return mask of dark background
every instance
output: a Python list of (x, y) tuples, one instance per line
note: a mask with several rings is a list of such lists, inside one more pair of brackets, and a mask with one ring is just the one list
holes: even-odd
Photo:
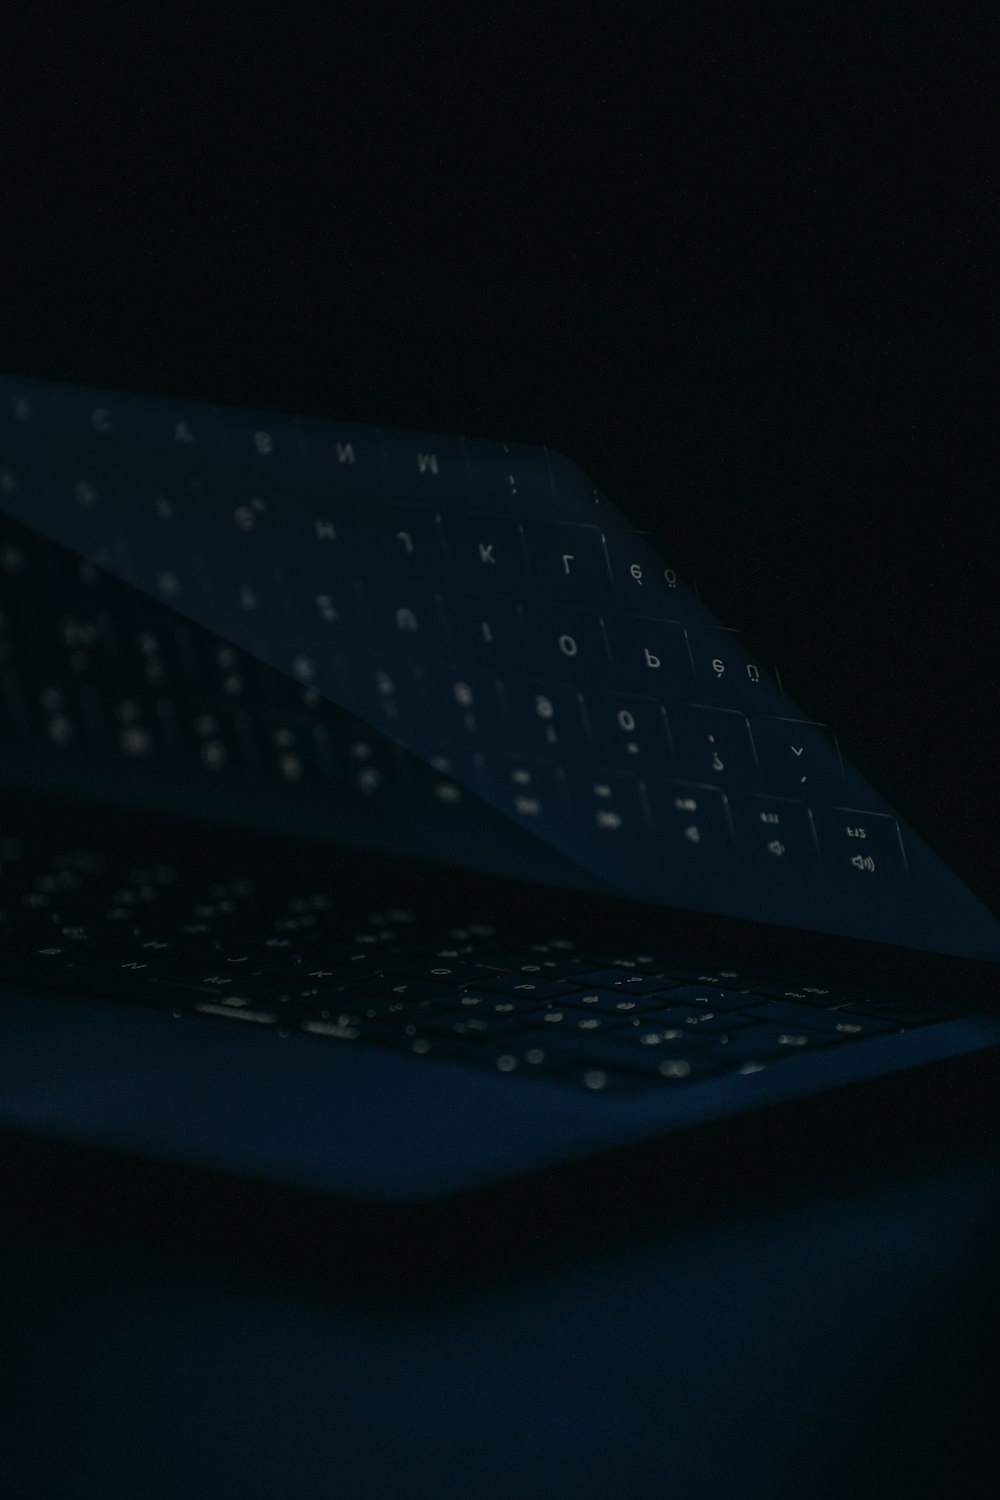
[(997, 819), (989, 765), (995, 734), (993, 577), (996, 536), (981, 437), (990, 399), (988, 233), (997, 197), (988, 173), (990, 28), (963, 32), (920, 4), (893, 15), (795, 14), (765, 7), (675, 7), (667, 18), (563, 6), (464, 14), (400, 8), (389, 20), (333, 5), (322, 20), (173, 9), (160, 25), (113, 10), (80, 14), (45, 38), (8, 26), (0, 364), (12, 372), (548, 444), (571, 453), (630, 516), (659, 530), (668, 559), (778, 667), (803, 708), (832, 725), (850, 755), (968, 879), (999, 887), (989, 834)]
[[(899, 14), (692, 5), (663, 16), (571, 6), (359, 17), (332, 5), (320, 21), (170, 6), (159, 24), (112, 7), (38, 25), (27, 6), (5, 11), (0, 46), (3, 90), (0, 367), (17, 373), (549, 444), (571, 453), (636, 522), (658, 527), (670, 562), (695, 579), (726, 623), (743, 626), (878, 783), (964, 870), (990, 876), (995, 812), (995, 536), (982, 437), (990, 390), (988, 236), (998, 196), (984, 164), (994, 131), (989, 28), (974, 36), (942, 12), (915, 3)], [(309, 1215), (270, 1216), (250, 1194), (220, 1219), (137, 1169), (138, 1207), (118, 1175), (99, 1189), (77, 1165), (33, 1159), (3, 1176), (4, 1410), (17, 1496), (363, 1495), (727, 1496), (960, 1493), (991, 1440), (997, 1211), (994, 1062), (984, 1060), (978, 1096), (960, 1079), (930, 1112), (885, 1103), (841, 1125), (713, 1156), (638, 1187), (571, 1190), (570, 1244), (518, 1257), (502, 1208), (483, 1211), (488, 1265), (425, 1232), (383, 1231), (372, 1263), (332, 1255)], [(436, 1290), (406, 1291), (415, 1251), (444, 1267)], [(267, 1273), (250, 1253), (267, 1230), (284, 1243)], [(739, 1199), (755, 1159), (769, 1187)], [(698, 1181), (709, 1203), (701, 1219), (685, 1203)], [(902, 1166), (888, 1146), (912, 1143)]]

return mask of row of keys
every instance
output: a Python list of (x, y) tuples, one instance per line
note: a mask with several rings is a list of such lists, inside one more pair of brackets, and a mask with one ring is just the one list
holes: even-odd
[(187, 474), (168, 478), (138, 463), (118, 470), (104, 466), (82, 474), (79, 454), (36, 456), (16, 469), (0, 460), (0, 489), (9, 507), (93, 556), (109, 550), (119, 567), (142, 579), (147, 572), (182, 572), (196, 555), (236, 576), (245, 567), (282, 561), (298, 580), (302, 569), (364, 576), (381, 575), (398, 580), (582, 604), (622, 594), (629, 608), (684, 609), (685, 591), (674, 570), (658, 559), (648, 540), (619, 521), (610, 530), (585, 522), (519, 518), (514, 514), (468, 507), (444, 516), (432, 506), (373, 498), (355, 504), (331, 489), (302, 480), (259, 491), (223, 470), (209, 480)]
[[(611, 735), (623, 732), (625, 747), (635, 742), (640, 719), (647, 734), (657, 725), (657, 756), (647, 753), (641, 777), (621, 769), (596, 770), (588, 763), (495, 754), (495, 733), (482, 735), (483, 749), (458, 753), (443, 742), (421, 759), (343, 716), (331, 723), (311, 689), (305, 689), (301, 713), (270, 722), (240, 706), (177, 704), (159, 694), (122, 698), (102, 720), (101, 703), (84, 688), (43, 687), (34, 706), (8, 669), (0, 673), (0, 695), (13, 725), (32, 717), (40, 737), (59, 749), (77, 749), (84, 740), (138, 761), (159, 757), (259, 789), (268, 782), (308, 790), (331, 780), (404, 811), (418, 799), (442, 809), (464, 809), (469, 793), (480, 796), (518, 822), (571, 849), (600, 850), (600, 865), (610, 874), (638, 870), (651, 848), (669, 849), (692, 870), (731, 869), (738, 850), (760, 870), (816, 875), (822, 861), (855, 879), (898, 880), (907, 869), (897, 823), (889, 815), (812, 805), (793, 796), (725, 791), (702, 781), (682, 781), (664, 771), (666, 736), (659, 705), (631, 700), (626, 710), (612, 694), (595, 722), (605, 730), (606, 761), (628, 761), (628, 751), (616, 756)], [(779, 720), (759, 720), (753, 725), (754, 743), (772, 753), (775, 783), (811, 762), (795, 757), (810, 726)], [(526, 684), (525, 706), (544, 728), (562, 724), (552, 686)], [(720, 745), (719, 711), (690, 707), (690, 721)], [(745, 719), (740, 732), (751, 735)]]
[(364, 494), (385, 493), (386, 486), (416, 485), (439, 501), (472, 493), (507, 502), (522, 496), (532, 505), (566, 487), (591, 492), (583, 473), (569, 459), (544, 447), (374, 427), (358, 424), (147, 397), (0, 376), (0, 450), (14, 458), (45, 443), (83, 455), (95, 465), (113, 462), (120, 453), (140, 453), (161, 472), (214, 471), (237, 473), (262, 484), (291, 470), (323, 478)]
[(687, 627), (666, 618), (621, 615), (552, 604), (526, 605), (508, 597), (459, 592), (447, 598), (427, 587), (375, 577), (362, 582), (336, 574), (302, 570), (294, 582), (270, 568), (251, 579), (239, 572), (211, 583), (203, 569), (191, 563), (142, 575), (127, 566), (121, 570), (164, 601), (239, 644), (274, 650), (291, 641), (306, 654), (326, 648), (353, 652), (387, 651), (418, 660), (458, 660), (502, 674), (532, 663), (536, 672), (582, 682), (628, 681), (667, 701), (696, 694), (708, 700), (774, 711), (782, 702), (781, 689), (760, 663), (749, 658), (736, 632), (719, 627)]
[(500, 679), (483, 670), (415, 666), (405, 661), (385, 659), (379, 666), (335, 658), (322, 663), (300, 653), (292, 662), (293, 673), (306, 683), (320, 682), (323, 690), (378, 727), (420, 746), (426, 737), (457, 748), (507, 744), (530, 755), (610, 766), (659, 769), (683, 767), (686, 773), (719, 786), (764, 785), (802, 795), (823, 784), (828, 793), (843, 782), (842, 766), (835, 742), (822, 725), (778, 716), (754, 717), (701, 703), (679, 703), (667, 708), (655, 698), (636, 692), (583, 692), (570, 682), (515, 676)]

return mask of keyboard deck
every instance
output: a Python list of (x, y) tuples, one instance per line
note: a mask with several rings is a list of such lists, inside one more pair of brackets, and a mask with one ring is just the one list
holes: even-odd
[(651, 1089), (687, 1087), (726, 1073), (751, 1074), (817, 1051), (955, 1018), (964, 1013), (958, 1005), (928, 1007), (890, 996), (721, 967), (689, 965), (662, 953), (592, 949), (570, 934), (513, 942), (497, 923), (472, 916), (430, 931), (410, 905), (357, 912), (325, 888), (290, 893), (278, 883), (239, 870), (216, 879), (166, 863), (134, 868), (91, 847), (39, 853), (28, 838), (0, 836), (0, 950), (5, 978), (24, 985), (154, 1007), (173, 1016), (314, 1039), (318, 1046), (371, 1047), (519, 1076), (535, 1076), (596, 1094), (629, 1096)]

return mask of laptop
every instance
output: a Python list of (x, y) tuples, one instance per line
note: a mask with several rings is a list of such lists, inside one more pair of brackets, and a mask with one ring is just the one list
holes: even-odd
[(935, 1066), (999, 1046), (1000, 904), (969, 867), (958, 872), (889, 784), (876, 788), (842, 750), (843, 726), (824, 722), (819, 686), (795, 683), (715, 610), (671, 562), (670, 536), (637, 526), (626, 495), (609, 498), (568, 455), (544, 447), (206, 404), (11, 376), (0, 379), (0, 946), (0, 1123), (6, 1131), (369, 1204), (423, 1205), (702, 1128), (913, 1072), (933, 1108)]

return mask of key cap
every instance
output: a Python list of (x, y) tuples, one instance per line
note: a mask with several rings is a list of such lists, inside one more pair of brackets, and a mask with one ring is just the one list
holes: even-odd
[(692, 779), (728, 788), (751, 784), (756, 774), (756, 757), (747, 718), (741, 713), (686, 704), (672, 708), (669, 716), (679, 764)]
[(737, 708), (747, 712), (773, 713), (780, 710), (783, 697), (780, 685), (772, 672), (746, 649), (738, 632), (726, 629), (694, 628), (689, 631), (689, 642), (698, 683), (697, 700), (713, 706)]
[[(761, 980), (751, 972), (732, 967), (683, 967), (665, 964), (664, 969), (667, 974), (681, 983), (703, 986), (709, 985), (731, 990), (754, 989), (758, 993), (770, 993), (766, 986), (766, 982)], [(755, 988), (759, 982), (763, 986), (759, 989)]]
[(526, 534), (533, 585), (542, 596), (569, 602), (591, 603), (605, 597), (610, 591), (610, 575), (603, 535), (599, 527), (584, 524), (539, 522), (527, 525)]
[(675, 781), (646, 772), (643, 778), (650, 807), (654, 834), (670, 868), (715, 873), (726, 869), (737, 857), (727, 799), (718, 788)]
[(442, 522), (451, 561), (452, 575), (464, 590), (501, 593), (517, 597), (523, 590), (527, 569), (520, 524), (513, 516), (490, 512), (470, 512), (448, 514)]
[[(341, 481), (354, 465), (337, 464), (338, 472), (330, 484), (321, 488), (308, 483), (297, 483), (289, 491), (287, 513), (284, 519), (284, 552), (281, 560), (293, 585), (299, 569), (305, 564), (312, 568), (324, 569), (328, 567), (349, 576), (355, 575), (362, 552), (358, 534), (357, 515), (352, 501), (342, 492)], [(353, 452), (359, 452), (356, 441), (350, 447)]]
[(611, 1014), (628, 1018), (641, 1015), (647, 1010), (655, 1010), (663, 1004), (660, 995), (638, 994), (611, 988), (589, 988), (566, 996), (560, 1003), (573, 1008), (601, 1014)]
[(859, 1001), (837, 1008), (836, 1014), (845, 1017), (876, 1018), (896, 1023), (901, 1026), (915, 1026), (953, 1020), (971, 1013), (972, 1007), (959, 1001), (947, 1005), (916, 1001), (911, 1004), (901, 1001), (874, 1000), (869, 1002)]
[(495, 744), (506, 736), (506, 721), (496, 679), (487, 671), (454, 669), (444, 666), (426, 668), (424, 679), (428, 706), (436, 737), (446, 742), (459, 743)]
[(839, 786), (843, 779), (843, 768), (836, 743), (823, 724), (780, 717), (755, 717), (752, 730), (760, 768), (761, 787), (773, 792), (807, 800), (814, 795), (823, 799), (826, 788)]
[(642, 1017), (643, 1023), (658, 1027), (675, 1028), (680, 1027), (685, 1033), (694, 1032), (705, 1034), (715, 1032), (727, 1034), (753, 1022), (754, 1011), (751, 1015), (737, 1011), (715, 1011), (698, 1007), (668, 1006), (661, 1009), (649, 1010)]
[(804, 804), (787, 799), (758, 795), (747, 797), (730, 797), (730, 806), (738, 841), (752, 867), (760, 872), (773, 871), (809, 879), (817, 874), (820, 865), (818, 844), (810, 810)]
[(623, 535), (606, 538), (616, 593), (626, 609), (638, 615), (646, 614), (679, 620), (679, 612), (683, 607), (683, 591), (677, 573), (660, 557), (651, 534), (630, 532)]
[(624, 968), (607, 968), (609, 969), (587, 971), (578, 975), (578, 983), (594, 989), (606, 989), (616, 993), (634, 996), (662, 992), (676, 988), (676, 981), (661, 973), (634, 972)]
[(623, 676), (640, 687), (642, 693), (655, 695), (659, 700), (669, 703), (685, 698), (694, 688), (695, 678), (684, 627), (674, 621), (641, 617), (624, 617), (609, 622), (608, 634), (610, 648)]
[(649, 818), (640, 781), (624, 772), (584, 772), (571, 768), (567, 774), (567, 786), (574, 827), (595, 849), (600, 847), (601, 870), (629, 873), (641, 858), (649, 833)]
[(520, 670), (526, 658), (526, 639), (520, 607), (512, 599), (499, 596), (461, 593), (448, 596), (448, 607), (453, 647), (461, 660), (489, 668), (500, 674)]
[(205, 1001), (197, 1003), (194, 1007), (195, 1011), (208, 1015), (246, 1022), (251, 1024), (274, 1025), (279, 1022), (279, 1013), (272, 1011), (266, 1011), (253, 1007), (247, 1002), (245, 1008), (238, 1006), (233, 1002), (223, 1002), (217, 1003)]
[(580, 693), (568, 683), (512, 678), (505, 681), (504, 690), (512, 721), (514, 746), (523, 753), (540, 755), (557, 754), (564, 761), (579, 761), (589, 753), (590, 740)]
[(565, 1041), (560, 1037), (560, 1046), (565, 1044), (573, 1057), (599, 1067), (618, 1068), (645, 1076), (675, 1082), (708, 1078), (721, 1072), (725, 1065), (711, 1055), (710, 1049), (690, 1048), (686, 1037), (679, 1051), (677, 1042), (656, 1046), (638, 1046), (633, 1049), (619, 1044), (621, 1032), (604, 1035), (589, 1042), (579, 1035)]
[(813, 984), (784, 984), (780, 982), (752, 982), (749, 986), (754, 995), (780, 999), (785, 999), (822, 1008), (829, 1008), (838, 1003), (845, 1002), (851, 998), (849, 993), (840, 991), (828, 986)]
[(592, 683), (610, 675), (611, 663), (603, 623), (596, 611), (558, 606), (530, 607), (527, 613), (528, 632), (532, 645), (532, 655), (540, 670), (560, 677)]
[(443, 609), (440, 600), (430, 587), (407, 580), (366, 579), (364, 591), (369, 625), (374, 638), (379, 645), (391, 651), (413, 655), (439, 656), (445, 649), (446, 633)]
[(288, 578), (285, 589), (289, 616), (299, 639), (308, 644), (324, 643), (344, 647), (359, 639), (361, 612), (354, 584), (348, 576), (333, 569), (295, 568)]
[[(386, 655), (374, 661), (356, 662), (345, 670), (342, 691), (351, 708), (376, 728), (403, 736), (419, 736), (426, 727), (428, 710), (424, 678), (410, 661)], [(346, 728), (336, 720), (336, 742), (339, 750)]]
[(530, 997), (538, 1000), (555, 1001), (579, 990), (582, 982), (576, 979), (554, 979), (514, 973), (510, 974), (500, 974), (484, 980), (480, 977), (474, 981), (478, 988), (492, 994)]
[(907, 868), (899, 827), (893, 817), (851, 809), (818, 807), (814, 812), (824, 863), (844, 885), (860, 891), (900, 888), (906, 882)]
[(615, 693), (590, 696), (590, 716), (595, 745), (595, 758), (598, 763), (639, 768), (649, 765), (662, 771), (669, 768), (672, 758), (666, 715), (662, 705), (654, 699), (637, 694), (632, 695)]
[(671, 990), (666, 998), (668, 1004), (709, 1009), (715, 1011), (728, 1011), (745, 1009), (754, 1005), (756, 996), (736, 990), (728, 990), (718, 986), (679, 985)]
[(766, 1022), (773, 1022), (791, 1028), (801, 1026), (809, 1030), (831, 1031), (847, 1035), (871, 1035), (900, 1029), (902, 1023), (873, 1016), (852, 1015), (840, 1010), (826, 1010), (785, 1000), (769, 1000), (754, 1009), (752, 1016)]
[(762, 1061), (779, 1057), (799, 1055), (818, 1050), (848, 1040), (844, 1034), (799, 1026), (784, 1026), (780, 1024), (760, 1024), (741, 1028), (724, 1043), (720, 1043), (713, 1055), (727, 1066), (753, 1060)]
[(489, 799), (511, 816), (529, 826), (538, 826), (554, 832), (564, 827), (566, 815), (566, 792), (564, 775), (559, 768), (526, 760), (497, 760), (489, 762), (487, 771)]
[(442, 533), (436, 512), (431, 506), (402, 503), (383, 503), (365, 505), (359, 512), (359, 534), (367, 558), (371, 559), (378, 571), (392, 577), (422, 580), (431, 584), (441, 579), (445, 564), (445, 553)]

